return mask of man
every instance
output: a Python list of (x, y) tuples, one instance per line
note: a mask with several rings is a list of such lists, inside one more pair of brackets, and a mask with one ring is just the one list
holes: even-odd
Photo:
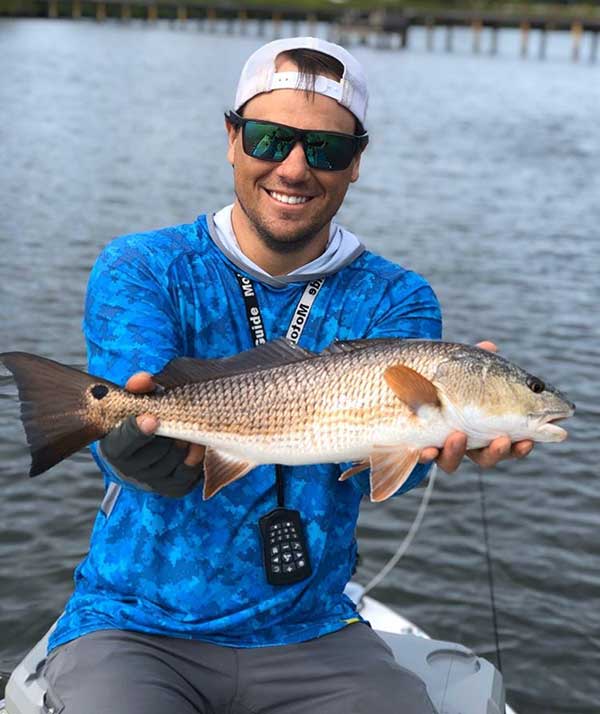
[[(150, 414), (127, 421), (92, 449), (108, 488), (93, 530), (89, 555), (76, 571), (74, 593), (52, 637), (45, 673), (49, 686), (45, 704), (48, 712), (111, 714), (198, 713), (377, 713), (432, 714), (433, 710), (421, 680), (396, 665), (388, 648), (362, 621), (343, 591), (354, 567), (356, 552), (354, 534), (360, 501), (368, 491), (368, 473), (339, 483), (341, 464), (305, 467), (260, 466), (204, 502), (201, 489), (203, 448), (153, 436), (158, 420)], [(264, 45), (245, 63), (233, 110), (227, 117), (228, 159), (234, 168), (234, 205), (189, 224), (121, 238), (106, 247), (91, 275), (84, 322), (91, 371), (142, 393), (155, 388), (151, 376), (179, 355), (209, 359), (232, 355), (288, 334), (309, 350), (320, 351), (336, 339), (388, 337), (441, 337), (440, 310), (432, 290), (421, 277), (366, 251), (356, 237), (333, 221), (350, 184), (358, 180), (361, 156), (367, 142), (365, 131), (367, 92), (363, 69), (351, 55), (338, 46), (313, 38), (293, 38)], [(268, 563), (263, 556), (261, 522), (279, 505), (299, 512), (298, 531), (288, 546), (307, 549), (297, 560), (285, 583), (276, 582), (284, 563)], [(440, 451), (428, 448), (399, 493), (418, 485), (435, 457), (446, 471), (454, 470), (465, 454), (465, 436), (455, 433)], [(502, 438), (474, 456), (482, 465), (492, 465), (512, 449)], [(525, 455), (531, 443), (513, 445), (513, 455)]]

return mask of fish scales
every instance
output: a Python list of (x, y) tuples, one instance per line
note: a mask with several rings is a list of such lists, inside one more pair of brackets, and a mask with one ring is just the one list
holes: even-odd
[[(361, 351), (328, 355), (318, 359), (284, 366), (264, 372), (238, 375), (206, 383), (186, 386), (161, 399), (157, 412), (162, 424), (160, 433), (224, 447), (232, 438), (234, 448), (259, 452), (269, 456), (269, 463), (281, 457), (296, 463), (298, 448), (303, 450), (302, 459), (309, 457), (316, 463), (350, 452), (353, 457), (364, 456), (369, 446), (386, 427), (398, 426), (399, 418), (410, 419), (410, 410), (394, 396), (382, 377), (386, 365), (401, 362), (428, 376), (435, 374), (436, 362), (431, 360), (429, 343), (402, 345), (379, 344), (369, 352)], [(167, 398), (173, 407), (164, 411), (162, 402)], [(196, 396), (195, 405), (188, 406), (191, 394)], [(437, 349), (438, 362), (441, 351)]]

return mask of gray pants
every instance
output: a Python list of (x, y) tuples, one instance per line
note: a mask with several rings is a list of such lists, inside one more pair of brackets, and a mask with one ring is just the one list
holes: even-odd
[(44, 707), (47, 714), (436, 714), (423, 682), (415, 675), (397, 664), (389, 647), (365, 624), (354, 624), (332, 634), (300, 644), (246, 649), (238, 649), (200, 642), (114, 630), (99, 631), (65, 644), (51, 653), (46, 663), (44, 674), (49, 683)]

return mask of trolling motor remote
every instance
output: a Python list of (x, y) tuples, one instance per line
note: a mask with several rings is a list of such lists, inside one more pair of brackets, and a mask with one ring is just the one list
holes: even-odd
[(259, 523), (263, 545), (263, 553), (266, 576), (269, 583), (273, 585), (284, 585), (296, 583), (310, 576), (311, 571), (306, 544), (299, 512), (295, 510), (278, 507), (260, 519)]

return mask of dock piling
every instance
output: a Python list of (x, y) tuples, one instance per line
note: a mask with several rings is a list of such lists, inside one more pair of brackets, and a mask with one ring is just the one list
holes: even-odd
[(490, 55), (497, 55), (498, 51), (498, 36), (499, 34), (498, 27), (495, 23), (491, 28)]
[(583, 33), (583, 26), (581, 22), (578, 21), (573, 23), (571, 30), (572, 42), (572, 59), (574, 62), (578, 62), (580, 57), (580, 53), (581, 41)]
[(409, 45), (409, 25), (407, 21), (402, 28), (400, 34), (400, 49), (408, 49)]
[(273, 39), (278, 39), (282, 37), (281, 29), (282, 21), (282, 14), (279, 12), (273, 12), (272, 19)]
[(547, 36), (549, 28), (546, 23), (540, 30), (540, 36), (538, 54), (538, 58), (542, 61), (546, 59), (547, 41)]
[(471, 27), (473, 35), (472, 44), (472, 50), (474, 54), (479, 54), (481, 50), (481, 35), (483, 24), (481, 20), (473, 20)]
[(445, 40), (445, 51), (449, 53), (453, 51), (454, 28), (452, 24), (448, 24), (446, 27)]
[(435, 22), (435, 18), (426, 18), (426, 45), (427, 51), (434, 51), (434, 42)]
[(246, 9), (240, 9), (238, 13), (238, 22), (240, 30), (240, 35), (246, 35), (247, 33), (248, 17)]
[(216, 24), (216, 12), (215, 8), (209, 7), (206, 12), (206, 25), (208, 33), (214, 33)]
[(520, 26), (521, 38), (521, 57), (525, 59), (528, 55), (529, 47), (529, 41), (530, 23), (527, 21), (522, 21)]

